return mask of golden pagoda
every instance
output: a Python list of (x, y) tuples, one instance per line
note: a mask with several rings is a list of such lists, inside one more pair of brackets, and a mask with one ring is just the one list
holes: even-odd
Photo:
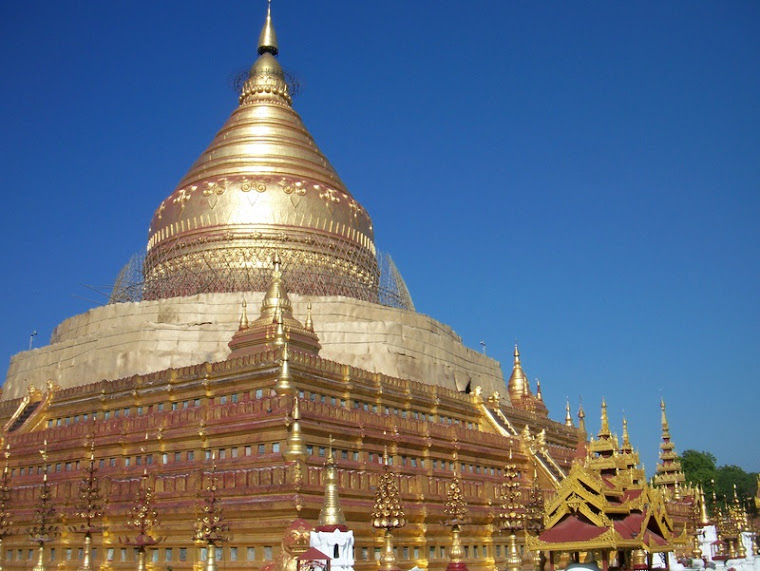
[[(35, 506), (44, 491), (66, 522), (74, 518), (82, 465), (97, 469), (103, 503), (102, 524), (91, 529), (91, 566), (106, 571), (124, 571), (140, 566), (190, 571), (207, 568), (295, 570), (314, 528), (347, 528), (353, 532), (356, 571), (418, 567), (440, 571), (451, 565), (476, 571), (520, 565), (523, 529), (501, 534), (495, 514), (505, 476), (512, 482), (510, 512), (520, 513), (519, 500), (531, 498), (532, 533), (537, 533), (541, 499), (564, 489), (574, 461), (587, 448), (584, 412), (575, 427), (567, 411), (563, 422), (550, 419), (538, 380), (533, 393), (517, 347), (507, 381), (498, 362), (465, 346), (451, 328), (406, 306), (383, 303), (371, 219), (339, 178), (292, 106), (292, 93), (278, 60), (279, 46), (269, 7), (254, 63), (229, 119), (153, 216), (148, 235), (143, 298), (96, 308), (60, 323), (49, 345), (13, 357), (0, 402), (1, 441), (12, 451), (7, 464), (13, 484), (4, 510), (20, 530), (32, 527)], [(616, 509), (635, 513), (636, 497), (606, 491), (641, 486), (637, 460), (625, 432), (621, 447), (606, 426), (589, 445), (593, 488), (614, 508), (594, 509), (599, 523)], [(35, 546), (25, 534), (3, 534), (4, 570), (26, 570), (34, 559), (66, 571), (79, 568), (80, 535), (65, 524)], [(208, 511), (224, 512), (224, 527), (197, 529), (199, 497), (207, 497)], [(657, 536), (668, 539), (658, 512), (648, 511)], [(456, 462), (451, 459), (451, 442), (456, 442)]]
[(618, 439), (610, 429), (606, 401), (602, 400), (600, 430), (589, 442), (586, 458), (575, 462), (566, 478), (562, 480), (556, 492), (546, 503), (544, 510), (544, 530), (536, 537), (528, 536), (527, 545), (530, 550), (548, 552), (550, 570), (567, 559), (572, 562), (597, 562), (603, 570), (611, 566), (633, 569), (652, 568), (652, 553), (672, 552), (686, 543), (685, 532), (677, 530), (670, 513), (670, 505), (659, 489), (647, 485), (644, 471), (630, 441), (627, 419), (623, 420), (622, 444), (618, 444)]
[(352, 196), (293, 108), (291, 90), (277, 57), (279, 49), (270, 9), (259, 39), (258, 54), (239, 95), (239, 105), (209, 145), (154, 214), (149, 230), (145, 271), (145, 299), (157, 299), (206, 292), (236, 292), (263, 289), (267, 286), (269, 261), (276, 254), (280, 256), (291, 291), (304, 294), (341, 295), (376, 302), (379, 277), (371, 218), (358, 201)]
[(661, 399), (661, 419), (662, 433), (659, 457), (660, 461), (657, 465), (654, 481), (654, 485), (664, 488), (668, 496), (678, 500), (681, 494), (681, 489), (685, 484), (685, 476), (682, 470), (681, 465), (676, 452), (674, 443), (672, 442), (666, 412), (666, 406), (663, 399)]

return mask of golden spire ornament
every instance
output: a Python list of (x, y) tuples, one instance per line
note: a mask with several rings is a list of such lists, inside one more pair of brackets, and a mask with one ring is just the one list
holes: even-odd
[(582, 404), (579, 404), (578, 413), (578, 419), (579, 423), (578, 426), (581, 433), (586, 434), (585, 415), (584, 408), (583, 410)]
[(312, 303), (308, 301), (307, 306), (307, 315), (304, 323), (304, 327), (308, 332), (314, 333), (314, 329), (312, 313)]
[(241, 312), (241, 316), (239, 324), (239, 329), (241, 330), (249, 328), (249, 321), (247, 313), (247, 301), (243, 298), (241, 306), (242, 306)]
[(569, 399), (566, 400), (566, 405), (565, 409), (566, 413), (565, 418), (565, 425), (569, 427), (573, 427), (574, 426), (571, 414), (571, 409)]
[(2, 565), (4, 560), (3, 543), (4, 539), (12, 534), (13, 525), (12, 516), (10, 511), (11, 501), (11, 482), (9, 470), (10, 444), (6, 444), (4, 455), (5, 457), (5, 462), (2, 474), (0, 477), (0, 571), (4, 571)]
[(337, 527), (346, 525), (346, 518), (341, 508), (339, 494), (337, 468), (332, 445), (333, 441), (332, 435), (330, 435), (330, 442), (327, 456), (325, 464), (325, 485), (323, 505), (320, 511), (318, 523), (318, 527)]
[(289, 365), (290, 356), (287, 342), (284, 342), (282, 346), (280, 363), (281, 365), (275, 386), (275, 390), (278, 395), (293, 394), (293, 388), (291, 382), (291, 377)]
[(260, 55), (266, 52), (276, 55), (278, 54), (278, 46), (277, 39), (271, 16), (271, 0), (268, 0), (267, 13), (266, 20), (259, 37), (258, 46), (258, 54)]
[(700, 514), (698, 524), (699, 527), (704, 527), (710, 525), (710, 519), (708, 515), (707, 508), (704, 491), (704, 490), (701, 484), (699, 487), (699, 504)]
[[(293, 394), (291, 397), (293, 401), (292, 411), (288, 436), (286, 442), (287, 446), (283, 456), (285, 460), (295, 462), (305, 459), (307, 455), (304, 441), (301, 430), (300, 419), (300, 408), (298, 394)], [(300, 466), (297, 466), (297, 473), (300, 473)]]
[(467, 571), (467, 566), (463, 561), (464, 552), (461, 543), (460, 535), (461, 533), (461, 526), (465, 523), (468, 510), (466, 502), (461, 489), (459, 475), (460, 471), (460, 464), (457, 459), (458, 455), (455, 448), (452, 457), (454, 465), (454, 473), (447, 489), (447, 497), (444, 512), (447, 517), (445, 523), (451, 527), (451, 546), (449, 550), (449, 562), (445, 571)]
[(200, 514), (196, 519), (193, 540), (206, 544), (207, 553), (205, 571), (216, 571), (216, 546), (226, 540), (229, 527), (224, 520), (223, 512), (216, 494), (217, 488), (216, 466), (213, 457), (211, 471), (205, 474), (207, 481), (204, 491), (203, 505)]
[(627, 453), (629, 454), (633, 452), (633, 447), (630, 441), (627, 418), (623, 417), (623, 421), (622, 444), (620, 450), (621, 453)]
[(383, 463), (383, 473), (379, 476), (371, 523), (375, 529), (384, 531), (384, 547), (380, 562), (380, 568), (384, 571), (395, 571), (399, 569), (397, 559), (394, 552), (392, 538), (392, 530), (403, 527), (406, 523), (405, 515), (401, 505), (396, 475), (390, 473), (387, 446), (384, 448)]
[(606, 400), (603, 397), (601, 408), (601, 424), (599, 433), (597, 435), (598, 439), (607, 438), (611, 437), (611, 433), (609, 425)]

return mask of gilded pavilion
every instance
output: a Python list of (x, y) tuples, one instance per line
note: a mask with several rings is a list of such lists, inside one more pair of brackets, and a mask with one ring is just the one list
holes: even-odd
[[(355, 539), (355, 569), (362, 571), (394, 558), (400, 568), (444, 569), (456, 558), (457, 569), (486, 570), (505, 566), (509, 541), (499, 511), (505, 477), (540, 512), (544, 497), (555, 497), (547, 522), (550, 526), (579, 484), (631, 516), (648, 493), (626, 434), (619, 448), (606, 427), (587, 445), (585, 423), (575, 427), (569, 409), (563, 422), (551, 421), (538, 384), (534, 393), (517, 350), (507, 382), (498, 362), (465, 346), (449, 327), (415, 311), (396, 269), (393, 289), (386, 288), (369, 214), (348, 190), (292, 106), (292, 92), (278, 61), (279, 45), (269, 10), (258, 41), (258, 54), (241, 89), (237, 108), (170, 194), (158, 206), (150, 224), (139, 296), (125, 296), (126, 287), (114, 292), (113, 302), (67, 319), (56, 328), (49, 345), (13, 356), (0, 400), (5, 472), (0, 498), (0, 565), (5, 569), (132, 569), (145, 562), (149, 568), (199, 569), (212, 559), (226, 569), (291, 568), (310, 528), (317, 524), (327, 490), (339, 495), (342, 514)], [(658, 507), (646, 515), (650, 531), (664, 538), (672, 527)], [(662, 483), (678, 487), (672, 458), (664, 447)], [(608, 512), (598, 506), (591, 519), (602, 523)], [(391, 490), (392, 501), (378, 502), (379, 490)], [(520, 531), (520, 555), (531, 562)], [(589, 453), (586, 468), (570, 467)]]

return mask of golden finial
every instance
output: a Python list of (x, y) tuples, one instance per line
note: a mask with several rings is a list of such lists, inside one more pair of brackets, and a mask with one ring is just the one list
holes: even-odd
[(275, 385), (275, 390), (278, 395), (290, 394), (293, 392), (291, 382), (292, 378), (289, 369), (289, 348), (287, 342), (283, 342), (282, 348), (281, 365), (276, 384)]
[(571, 409), (569, 401), (569, 397), (566, 400), (566, 406), (565, 408), (566, 412), (565, 421), (565, 425), (569, 427), (573, 427), (574, 426), (571, 414)]
[(632, 452), (632, 445), (629, 436), (627, 419), (623, 416), (623, 426), (622, 441), (621, 452), (627, 453)]
[(513, 404), (520, 399), (529, 395), (530, 395), (529, 383), (521, 366), (520, 355), (517, 344), (515, 344), (514, 353), (514, 361), (513, 370), (507, 384), (510, 397), (513, 401)]
[(699, 485), (699, 521), (698, 523), (699, 527), (704, 527), (710, 525), (710, 520), (708, 515), (707, 510), (704, 492), (702, 485)]
[(242, 307), (241, 316), (239, 324), (239, 329), (248, 329), (249, 325), (249, 322), (247, 314), (247, 302), (243, 297), (242, 303)]
[(578, 413), (579, 427), (580, 431), (584, 433), (585, 434), (586, 433), (585, 418), (585, 412), (582, 406), (582, 403), (579, 403)]
[(307, 314), (306, 319), (304, 324), (304, 328), (309, 332), (314, 333), (314, 329), (312, 317), (312, 306), (311, 302), (307, 302)]
[(276, 253), (272, 259), (272, 276), (268, 287), (261, 304), (261, 313), (259, 319), (265, 318), (269, 319), (272, 323), (276, 323), (276, 313), (277, 309), (281, 310), (283, 320), (292, 319), (292, 306), (283, 279), (280, 255)]
[(661, 422), (663, 433), (669, 432), (669, 428), (668, 421), (666, 415), (666, 406), (663, 398), (661, 396), (661, 404), (660, 402), (661, 410)]
[(325, 488), (323, 505), (319, 515), (318, 525), (322, 527), (345, 526), (347, 521), (341, 509), (339, 493), (337, 469), (334, 457), (333, 446), (333, 438), (330, 434), (328, 452), (325, 465)]
[(276, 327), (273, 342), (275, 346), (284, 346), (286, 343), (286, 336), (282, 313), (282, 309), (278, 306), (275, 311), (275, 319)]
[(610, 438), (611, 434), (609, 426), (607, 411), (607, 406), (606, 401), (603, 397), (601, 409), (601, 425), (600, 430), (597, 436), (599, 438)]
[(300, 408), (298, 396), (293, 394), (292, 422), (290, 426), (290, 431), (287, 438), (287, 448), (282, 456), (288, 461), (293, 461), (306, 458), (304, 439), (301, 432), (300, 421)]
[(543, 398), (542, 393), (540, 380), (536, 377), (536, 396), (539, 401), (543, 401)]
[(259, 37), (258, 46), (258, 54), (262, 54), (268, 52), (274, 55), (278, 55), (278, 46), (277, 39), (271, 16), (271, 0), (268, 0), (267, 13), (266, 20)]

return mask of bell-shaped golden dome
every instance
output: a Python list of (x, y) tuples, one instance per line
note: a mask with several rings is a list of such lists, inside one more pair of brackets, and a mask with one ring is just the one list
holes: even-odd
[(145, 266), (145, 299), (154, 299), (206, 292), (266, 290), (272, 259), (279, 254), (290, 291), (303, 294), (342, 295), (377, 302), (378, 272), (372, 224), (368, 213), (351, 195), (291, 106), (291, 93), (284, 73), (275, 57), (279, 49), (269, 10), (259, 41), (259, 57), (251, 69), (240, 96), (239, 105), (170, 196), (161, 203), (151, 222)]

